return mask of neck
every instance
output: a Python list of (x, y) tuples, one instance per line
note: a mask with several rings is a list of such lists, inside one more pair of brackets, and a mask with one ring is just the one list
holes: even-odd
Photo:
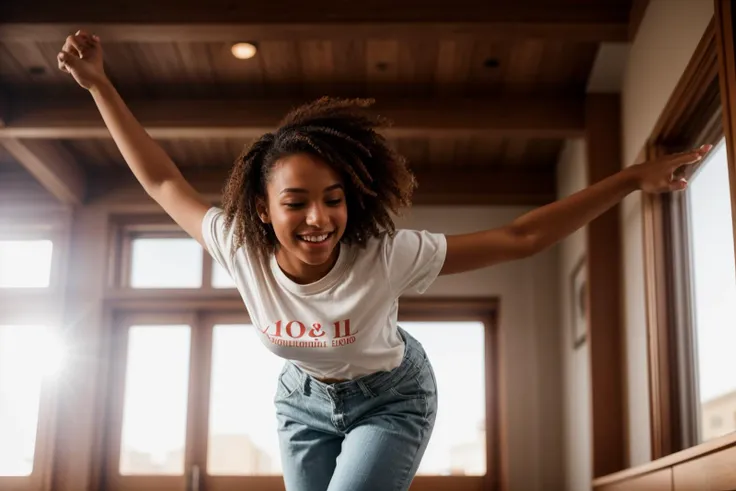
[(332, 252), (329, 259), (324, 263), (317, 265), (313, 265), (305, 263), (294, 256), (289, 254), (283, 248), (279, 248), (274, 255), (280, 268), (288, 278), (298, 284), (308, 284), (316, 282), (326, 276), (332, 269), (336, 263), (339, 253), (339, 244)]

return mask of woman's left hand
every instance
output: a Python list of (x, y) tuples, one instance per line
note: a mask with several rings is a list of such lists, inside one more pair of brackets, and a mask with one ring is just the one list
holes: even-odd
[(661, 193), (677, 191), (686, 189), (688, 183), (686, 179), (677, 175), (677, 171), (682, 167), (694, 164), (702, 160), (708, 153), (712, 149), (712, 145), (704, 145), (695, 150), (665, 156), (636, 165), (632, 167), (632, 171), (636, 173), (638, 185), (641, 190), (648, 193)]

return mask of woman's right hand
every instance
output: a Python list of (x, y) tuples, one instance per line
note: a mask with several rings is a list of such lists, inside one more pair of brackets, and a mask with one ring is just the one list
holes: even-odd
[(80, 30), (76, 34), (68, 36), (60, 52), (57, 56), (58, 66), (60, 70), (71, 74), (78, 84), (84, 88), (90, 90), (107, 80), (103, 65), (103, 53), (99, 37), (92, 35)]

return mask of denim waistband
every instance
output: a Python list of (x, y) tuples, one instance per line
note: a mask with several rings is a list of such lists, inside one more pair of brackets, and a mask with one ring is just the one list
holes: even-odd
[(293, 363), (287, 362), (283, 375), (289, 382), (298, 384), (300, 389), (305, 393), (310, 390), (315, 390), (330, 395), (342, 395), (346, 396), (360, 393), (368, 397), (372, 397), (383, 392), (396, 384), (401, 380), (417, 373), (422, 369), (426, 362), (426, 355), (421, 343), (400, 327), (396, 327), (405, 344), (405, 349), (401, 364), (397, 367), (390, 371), (382, 371), (359, 377), (353, 380), (328, 384), (320, 381), (304, 372)]

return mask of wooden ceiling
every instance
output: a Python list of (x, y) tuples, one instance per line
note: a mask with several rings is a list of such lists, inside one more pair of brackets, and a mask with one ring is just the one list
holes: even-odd
[[(21, 165), (62, 201), (80, 204), (99, 194), (89, 192), (90, 183), (127, 177), (125, 165), (88, 95), (56, 67), (56, 56), (66, 36), (80, 27), (100, 35), (104, 46), (107, 72), (142, 123), (186, 172), (207, 171), (213, 182), (221, 181), (234, 158), (249, 140), (273, 128), (289, 108), (322, 95), (377, 98), (375, 109), (396, 122), (386, 135), (408, 159), (420, 178), (417, 203), (542, 203), (554, 198), (554, 169), (564, 139), (583, 136), (585, 89), (600, 43), (629, 41), (644, 2), (633, 0), (544, 0), (431, 2), (368, 0), (358, 4), (333, 0), (262, 2), (211, 0), (207, 2), (76, 1), (72, 7), (52, 1), (30, 2), (7, 0), (0, 7), (0, 170)], [(255, 42), (259, 51), (253, 59), (239, 61), (230, 54), (230, 46), (237, 41)], [(450, 178), (459, 182), (453, 192), (441, 193)]]

